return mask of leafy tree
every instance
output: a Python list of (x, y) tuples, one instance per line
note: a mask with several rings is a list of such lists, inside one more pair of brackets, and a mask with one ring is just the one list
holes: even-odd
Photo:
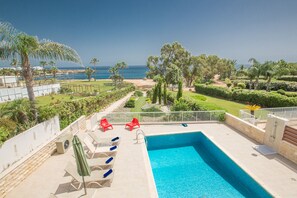
[(87, 75), (88, 81), (91, 81), (91, 77), (94, 72), (94, 70), (89, 67), (88, 66), (85, 70), (85, 74)]
[(201, 67), (203, 66), (198, 56), (192, 56), (190, 61), (191, 65), (185, 70), (184, 71), (184, 77), (186, 81), (186, 85), (187, 87), (191, 87), (193, 82), (199, 77), (201, 77)]
[(175, 42), (171, 44), (165, 44), (161, 49), (161, 53), (159, 57), (157, 56), (152, 56), (148, 57), (147, 66), (150, 70), (146, 73), (148, 78), (152, 78), (157, 75), (160, 75), (167, 82), (165, 83), (175, 85), (179, 82), (177, 81), (182, 78), (183, 74), (183, 72), (188, 72), (188, 68), (190, 65), (190, 58), (191, 56), (189, 52), (182, 47), (182, 45), (177, 42)]
[(10, 60), (16, 57), (20, 60), (22, 69), (22, 76), (24, 77), (32, 110), (34, 112), (35, 120), (37, 117), (35, 102), (35, 97), (33, 89), (33, 77), (30, 62), (30, 58), (39, 59), (51, 59), (69, 61), (77, 63), (81, 63), (81, 59), (75, 50), (65, 45), (47, 40), (40, 40), (36, 37), (28, 35), (25, 33), (17, 31), (14, 27), (7, 23), (0, 22), (0, 59)]
[(178, 83), (178, 89), (177, 96), (177, 100), (179, 100), (182, 96), (182, 91), (183, 93), (182, 86), (182, 82), (181, 79)]
[[(95, 75), (96, 73), (96, 64), (100, 63), (99, 62), (99, 59), (95, 58), (92, 58), (90, 62), (90, 64), (94, 65)], [(96, 82), (96, 75), (94, 79), (95, 79)]]
[(230, 78), (231, 78), (231, 75), (236, 72), (235, 65), (236, 64), (236, 60), (223, 59), (219, 59), (221, 60), (218, 63), (218, 74), (219, 74), (221, 79)]
[(111, 75), (110, 74), (110, 79), (112, 80), (115, 87), (117, 89), (120, 84), (121, 84), (124, 79), (122, 75), (120, 75), (119, 70), (124, 69), (128, 67), (126, 63), (124, 62), (118, 62), (115, 66), (111, 67), (109, 71)]

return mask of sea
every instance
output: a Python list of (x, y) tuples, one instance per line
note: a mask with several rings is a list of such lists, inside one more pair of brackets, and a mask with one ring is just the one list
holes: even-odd
[[(128, 66), (128, 68), (120, 70), (119, 72), (124, 78), (125, 79), (142, 79), (146, 77), (146, 73), (149, 69), (144, 65), (135, 65), (131, 66)], [(96, 66), (96, 71), (93, 75), (92, 73), (92, 78), (101, 79), (109, 79), (110, 75), (109, 70), (112, 66)], [(87, 79), (87, 75), (84, 73), (69, 73), (67, 74), (60, 74), (56, 75), (56, 78), (60, 80), (73, 79)], [(59, 70), (82, 70), (85, 68), (79, 67), (58, 67)], [(92, 69), (95, 70), (94, 66), (91, 66)], [(38, 77), (35, 79), (38, 80)]]

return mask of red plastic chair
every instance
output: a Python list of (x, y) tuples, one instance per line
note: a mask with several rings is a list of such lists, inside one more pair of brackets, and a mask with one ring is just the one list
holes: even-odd
[(106, 129), (108, 129), (110, 126), (113, 130), (113, 128), (112, 124), (109, 123), (106, 118), (105, 118), (100, 121), (100, 125), (103, 129), (105, 133)]
[(130, 129), (131, 132), (132, 130), (135, 126), (141, 127), (140, 126), (139, 122), (137, 118), (133, 118), (133, 119), (129, 124), (128, 122), (125, 126), (126, 129), (127, 125)]

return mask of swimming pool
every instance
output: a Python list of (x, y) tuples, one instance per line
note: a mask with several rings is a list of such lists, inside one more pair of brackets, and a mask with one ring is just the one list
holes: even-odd
[(193, 197), (253, 197), (273, 197), (266, 191), (245, 172), (236, 164), (201, 132), (189, 133), (167, 135), (147, 136), (148, 144), (148, 152), (153, 173), (159, 197), (162, 198), (166, 197), (171, 198), (180, 197), (184, 197), (188, 198)]

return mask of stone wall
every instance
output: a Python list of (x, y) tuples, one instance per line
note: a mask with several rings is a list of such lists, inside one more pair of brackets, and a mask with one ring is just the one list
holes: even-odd
[(228, 113), (226, 113), (225, 116), (225, 120), (226, 124), (237, 130), (241, 132), (252, 139), (260, 143), (261, 144), (265, 143), (264, 142), (265, 131), (253, 125), (252, 124), (242, 120), (239, 118)]
[(280, 143), (278, 152), (285, 157), (290, 160), (297, 164), (297, 146), (295, 146), (292, 144), (282, 140)]
[(52, 154), (56, 152), (56, 143), (55, 145), (56, 140), (65, 135), (66, 134), (72, 134), (72, 135), (85, 130), (86, 128), (86, 120), (84, 115), (63, 130), (62, 131), (60, 135), (53, 140), (49, 142), (43, 147), (19, 165), (5, 175), (0, 178), (0, 198), (5, 197), (7, 193), (13, 189), (18, 185), (32, 173), (49, 158), (50, 158)]

